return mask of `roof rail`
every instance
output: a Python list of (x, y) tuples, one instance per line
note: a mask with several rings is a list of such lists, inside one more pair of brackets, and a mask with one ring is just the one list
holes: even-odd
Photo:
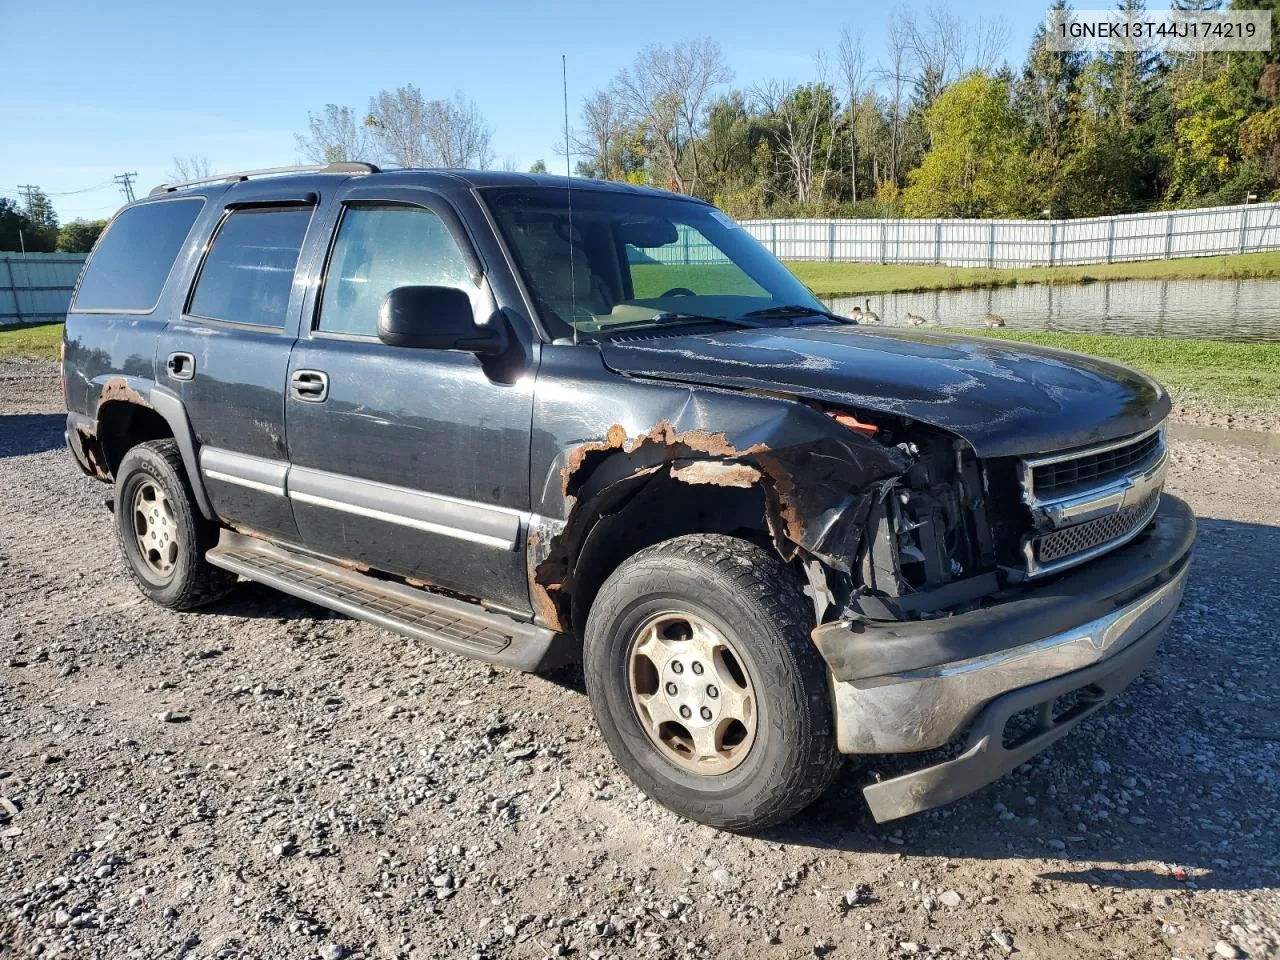
[(224, 181), (240, 181), (259, 176), (306, 172), (325, 173), (380, 173), (380, 168), (371, 163), (356, 161), (351, 162), (335, 162), (327, 164), (284, 166), (220, 174), (177, 182), (160, 184), (151, 190), (149, 195), (153, 196), (196, 185)]

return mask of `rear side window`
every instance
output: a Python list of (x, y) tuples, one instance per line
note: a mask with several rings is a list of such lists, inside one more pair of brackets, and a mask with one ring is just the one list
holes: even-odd
[(154, 309), (179, 251), (204, 205), (203, 197), (145, 203), (125, 209), (114, 219), (96, 247), (78, 287), (73, 310), (85, 312), (148, 312)]
[(239, 208), (228, 215), (215, 236), (198, 278), (188, 312), (202, 318), (272, 327), (284, 326), (296, 266), (313, 207)]

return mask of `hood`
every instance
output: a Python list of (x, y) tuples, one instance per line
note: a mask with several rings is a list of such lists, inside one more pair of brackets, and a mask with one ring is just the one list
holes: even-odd
[(743, 329), (719, 334), (602, 341), (600, 347), (605, 365), (627, 375), (789, 394), (845, 407), (905, 416), (962, 436), (981, 458), (1044, 453), (1115, 439), (1141, 431), (1163, 420), (1171, 409), (1167, 394), (1156, 382), (1129, 368), (1087, 356), (997, 339), (851, 326), (822, 326)]

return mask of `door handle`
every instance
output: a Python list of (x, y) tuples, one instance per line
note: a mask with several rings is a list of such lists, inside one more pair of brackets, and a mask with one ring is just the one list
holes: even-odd
[(290, 380), (291, 395), (302, 401), (316, 403), (324, 402), (327, 398), (329, 385), (329, 380), (326, 372), (314, 370), (297, 370), (292, 373)]
[(195, 372), (195, 360), (192, 354), (185, 352), (175, 352), (168, 355), (166, 367), (170, 377), (175, 380), (188, 381), (193, 379)]

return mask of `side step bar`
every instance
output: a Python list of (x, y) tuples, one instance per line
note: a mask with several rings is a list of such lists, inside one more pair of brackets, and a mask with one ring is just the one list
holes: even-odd
[(297, 553), (266, 542), (224, 529), (216, 546), (205, 553), (209, 563), (300, 598), (424, 642), (440, 650), (526, 671), (552, 668), (566, 662), (568, 638), (530, 623), (523, 623), (474, 604), (365, 574), (318, 558)]

